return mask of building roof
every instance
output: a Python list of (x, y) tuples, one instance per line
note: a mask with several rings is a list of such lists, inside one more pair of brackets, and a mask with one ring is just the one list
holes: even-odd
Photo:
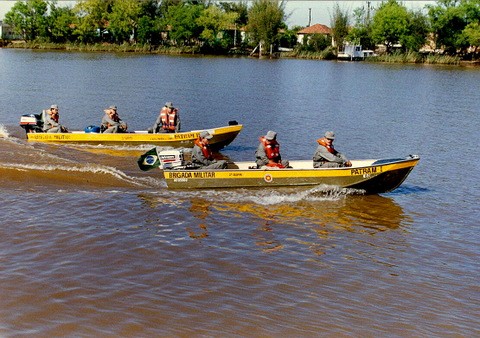
[(307, 27), (297, 32), (297, 34), (331, 34), (332, 32), (330, 28), (324, 25), (320, 24), (314, 24), (314, 25)]

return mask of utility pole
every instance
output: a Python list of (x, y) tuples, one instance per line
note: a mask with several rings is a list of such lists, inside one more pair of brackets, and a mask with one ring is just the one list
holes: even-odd
[(311, 26), (311, 8), (309, 8), (309, 14), (308, 27)]
[(236, 47), (236, 42), (237, 28), (237, 23), (235, 23), (234, 38), (234, 47)]
[(368, 1), (367, 2), (367, 12), (366, 25), (369, 25), (370, 21), (370, 3), (372, 2)]

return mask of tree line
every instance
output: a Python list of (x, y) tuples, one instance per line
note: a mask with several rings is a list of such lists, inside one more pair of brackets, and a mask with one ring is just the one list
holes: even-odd
[[(134, 44), (157, 46), (196, 47), (200, 52), (213, 53), (223, 53), (234, 50), (246, 50), (265, 45), (265, 53), (271, 52), (280, 46), (315, 52), (333, 48), (330, 39), (322, 35), (312, 35), (298, 45), (296, 33), (304, 27), (297, 26), (289, 29), (286, 23), (285, 2), (281, 0), (254, 0), (248, 5), (246, 1), (216, 3), (209, 0), (80, 0), (72, 7), (59, 7), (56, 1), (38, 0), (17, 1), (5, 17), (5, 23), (9, 24), (17, 34), (27, 41), (91, 44), (97, 43)], [(385, 45), (387, 54), (397, 47), (406, 52), (418, 52), (427, 42), (449, 54), (473, 52), (477, 53), (480, 42), (480, 0), (437, 0), (435, 4), (425, 6), (423, 10), (409, 10), (402, 3), (395, 0), (388, 0), (379, 4), (377, 8), (364, 6), (354, 9), (353, 15), (344, 10), (337, 3), (334, 7), (330, 22), (334, 46), (341, 48), (345, 42), (360, 44), (366, 49), (374, 49), (377, 44)]]
[[(352, 18), (354, 22), (345, 37), (351, 41), (356, 41), (364, 46), (371, 47), (381, 43), (390, 51), (396, 45), (400, 45), (404, 51), (419, 51), (425, 44), (429, 44), (435, 48), (443, 50), (447, 54), (465, 53), (472, 49), (475, 53), (480, 45), (480, 0), (437, 0), (435, 4), (425, 6), (424, 10), (409, 10), (399, 2), (393, 0), (389, 0), (372, 9), (362, 7), (355, 9)], [(341, 23), (348, 24), (344, 13), (337, 7), (335, 14), (336, 22), (339, 22), (340, 32), (344, 29)]]

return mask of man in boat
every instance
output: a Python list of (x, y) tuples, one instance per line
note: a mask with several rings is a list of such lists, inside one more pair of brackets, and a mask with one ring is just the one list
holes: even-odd
[(125, 133), (127, 130), (127, 124), (120, 119), (118, 115), (116, 106), (111, 106), (104, 110), (105, 114), (102, 119), (101, 129), (103, 133)]
[(314, 168), (328, 168), (351, 167), (352, 164), (345, 155), (335, 150), (333, 144), (335, 138), (335, 134), (331, 131), (327, 131), (323, 137), (317, 140), (318, 144), (319, 144), (314, 154), (313, 159), (313, 164)]
[(44, 118), (43, 131), (49, 133), (65, 133), (69, 132), (67, 128), (60, 124), (59, 123), (59, 110), (58, 105), (51, 105), (50, 109), (46, 111), (46, 114), (44, 114)]
[(154, 126), (150, 129), (154, 133), (175, 133), (180, 131), (180, 118), (179, 114), (178, 109), (174, 107), (172, 102), (166, 102), (164, 107), (160, 111), (159, 115), (156, 120)]
[(192, 163), (196, 165), (200, 166), (201, 169), (225, 169), (227, 166), (227, 162), (224, 160), (218, 160), (214, 159), (213, 154), (211, 150), (209, 145), (209, 141), (213, 136), (207, 131), (201, 131), (199, 136), (194, 142), (194, 146), (192, 150)]
[(280, 153), (280, 146), (276, 139), (277, 133), (273, 131), (268, 131), (266, 135), (259, 138), (260, 143), (255, 153), (256, 159), (257, 168), (273, 167), (274, 168), (285, 168), (289, 167), (289, 161), (285, 160), (282, 160)]

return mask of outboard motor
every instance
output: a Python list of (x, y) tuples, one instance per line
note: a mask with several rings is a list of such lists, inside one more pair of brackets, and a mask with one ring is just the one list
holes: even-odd
[(159, 153), (160, 167), (162, 169), (173, 169), (184, 166), (184, 155), (182, 150), (169, 150), (167, 151), (162, 151)]
[(36, 133), (43, 132), (43, 126), (44, 122), (42, 116), (42, 114), (25, 114), (21, 116), (20, 122), (20, 126), (25, 129), (26, 133)]

